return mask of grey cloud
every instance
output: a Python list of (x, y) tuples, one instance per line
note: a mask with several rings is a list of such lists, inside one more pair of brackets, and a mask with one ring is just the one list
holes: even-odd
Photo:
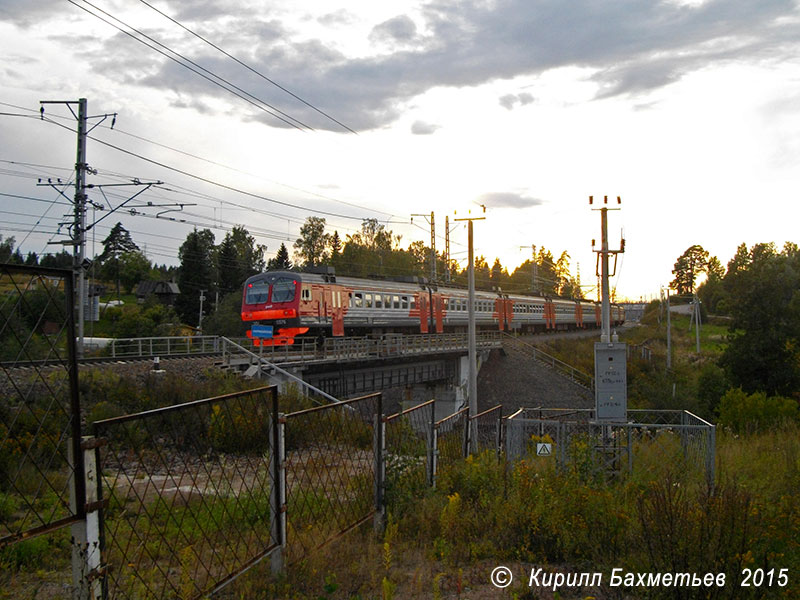
[(9, 22), (24, 28), (46, 19), (58, 13), (61, 3), (57, 0), (44, 0), (33, 2), (29, 0), (4, 0), (0, 5), (0, 22)]
[(406, 43), (412, 41), (417, 35), (417, 29), (416, 25), (412, 19), (405, 15), (400, 15), (384, 22), (374, 27), (370, 35), (371, 41), (386, 41)]
[[(425, 35), (420, 35), (409, 17), (397, 17), (376, 26), (372, 33), (390, 41), (413, 39), (413, 46), (392, 53), (353, 59), (318, 41), (297, 42), (276, 22), (269, 26), (277, 35), (266, 40), (244, 28), (245, 19), (225, 23), (233, 31), (237, 23), (243, 25), (239, 39), (231, 37), (229, 51), (248, 58), (250, 64), (275, 81), (354, 129), (364, 130), (382, 127), (394, 122), (413, 98), (435, 87), (469, 87), (495, 80), (538, 75), (556, 67), (577, 66), (592, 69), (599, 88), (598, 98), (622, 95), (642, 96), (712, 62), (777, 60), (797, 54), (800, 36), (794, 0), (711, 0), (695, 8), (648, 0), (619, 0), (615, 2), (573, 0), (567, 8), (561, 0), (542, 0), (533, 4), (528, 0), (434, 0), (424, 7)], [(341, 131), (341, 127), (207, 48), (196, 58), (201, 64), (312, 126)], [(163, 61), (151, 51), (136, 48), (134, 58), (120, 45), (102, 59), (107, 68), (117, 59), (130, 65), (140, 60), (151, 62), (141, 82), (152, 87), (174, 89), (185, 93), (220, 96), (224, 93), (183, 68)], [(534, 101), (528, 93), (501, 97), (501, 106), (517, 107)], [(273, 125), (284, 126), (273, 118), (247, 108), (242, 113)], [(202, 3), (197, 10), (212, 10), (211, 3)], [(125, 71), (110, 71), (122, 79)]]
[(507, 94), (499, 98), (499, 104), (508, 110), (512, 110), (517, 105), (524, 106), (532, 103), (536, 100), (530, 93), (522, 93), (520, 94)]
[(415, 121), (412, 125), (411, 130), (412, 134), (417, 135), (430, 135), (440, 128), (440, 126), (434, 124), (428, 123), (421, 121)]
[(494, 208), (517, 208), (515, 209), (527, 208), (544, 204), (541, 199), (531, 197), (521, 193), (511, 192), (493, 192), (481, 195), (477, 200), (477, 203), (484, 206)]
[(328, 26), (348, 25), (354, 21), (354, 17), (352, 13), (344, 9), (339, 10), (322, 16), (317, 19), (319, 23)]

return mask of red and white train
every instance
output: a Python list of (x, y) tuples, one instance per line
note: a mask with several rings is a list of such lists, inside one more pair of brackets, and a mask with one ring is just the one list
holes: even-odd
[[(336, 277), (331, 268), (323, 268), (316, 272), (271, 271), (252, 276), (245, 282), (241, 313), (243, 321), (262, 326), (272, 326), (271, 337), (252, 336), (252, 329), (247, 332), (256, 345), (293, 344), (296, 336), (338, 336), (394, 332), (417, 333), (440, 333), (446, 331), (466, 331), (468, 323), (468, 290), (428, 284), (423, 278), (408, 278), (404, 281), (362, 279), (347, 277)], [(601, 323), (601, 306), (595, 302), (481, 291), (475, 291), (476, 328), (505, 331), (536, 332), (599, 327)], [(618, 325), (624, 322), (624, 308), (612, 304), (612, 324)]]

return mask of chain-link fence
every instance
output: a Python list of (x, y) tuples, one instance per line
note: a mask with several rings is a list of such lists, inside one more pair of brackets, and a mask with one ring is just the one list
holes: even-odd
[(433, 461), (434, 409), (435, 401), (431, 400), (385, 418), (386, 451), (385, 458), (386, 480), (386, 502), (389, 506), (401, 495), (412, 495), (433, 482)]
[[(52, 532), (84, 519), (86, 499), (82, 461), (73, 461), (72, 456), (81, 456), (81, 430), (73, 313), (73, 280), (71, 271), (1, 264), (0, 269), (0, 453), (0, 551), (18, 543), (26, 543), (32, 537)], [(64, 584), (69, 581), (69, 574), (65, 572)]]
[(656, 475), (666, 468), (687, 474), (698, 472), (713, 486), (715, 457), (715, 427), (687, 411), (630, 410), (625, 423), (606, 423), (595, 420), (593, 410), (538, 409), (523, 409), (505, 420), (505, 447), (507, 456), (511, 461), (528, 455), (556, 461), (559, 468), (573, 471), (584, 477), (605, 478), (614, 477), (623, 473)]
[(284, 426), (288, 558), (293, 562), (305, 556), (346, 532), (374, 517), (377, 507), (383, 503), (377, 499), (382, 492), (380, 452), (383, 446), (380, 436), (383, 429), (380, 417), (382, 413), (381, 393), (294, 412), (281, 416), (281, 422)]
[(224, 587), (232, 578), (254, 565), (281, 545), (276, 479), (278, 471), (274, 446), (277, 438), (277, 387), (265, 387), (95, 422), (95, 437), (103, 442), (99, 449), (102, 478), (104, 557), (107, 566), (108, 598), (198, 598)]
[(475, 441), (471, 443), (471, 448), (479, 453), (489, 451), (498, 454), (500, 450), (502, 423), (502, 406), (501, 404), (470, 417), (471, 426), (470, 435), (475, 437)]

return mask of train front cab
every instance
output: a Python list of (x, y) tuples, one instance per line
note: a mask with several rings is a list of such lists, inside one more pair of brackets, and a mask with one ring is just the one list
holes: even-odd
[(273, 332), (272, 337), (253, 336), (252, 328), (246, 332), (247, 337), (253, 339), (254, 346), (267, 346), (293, 344), (295, 336), (308, 332), (308, 327), (301, 327), (299, 308), (301, 293), (301, 282), (297, 273), (281, 272), (273, 272), (256, 275), (248, 279), (244, 286), (241, 315), (244, 322), (250, 322), (254, 325), (263, 325), (272, 326)]

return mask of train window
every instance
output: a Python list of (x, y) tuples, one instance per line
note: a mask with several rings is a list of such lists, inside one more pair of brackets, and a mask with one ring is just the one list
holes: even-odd
[(408, 296), (402, 296), (401, 299), (401, 308), (404, 309), (408, 309), (409, 305), (408, 300)]
[(372, 294), (368, 293), (364, 295), (364, 307), (367, 308), (372, 308), (372, 304), (373, 298)]
[(384, 295), (384, 308), (392, 308), (392, 296), (388, 295)]
[(410, 297), (410, 309), (412, 310), (416, 309), (416, 297)]
[(362, 293), (358, 292), (354, 294), (353, 295), (351, 300), (353, 308), (361, 308), (363, 305), (363, 298)]
[(401, 308), (400, 301), (400, 297), (396, 295), (394, 296), (393, 297), (393, 308), (397, 309)]
[(380, 294), (375, 294), (374, 299), (374, 308), (375, 308), (379, 309), (383, 307), (383, 296)]
[(276, 303), (289, 302), (295, 299), (295, 287), (296, 283), (294, 280), (287, 278), (279, 278), (272, 284), (272, 293), (271, 302)]
[(257, 281), (249, 284), (246, 290), (246, 296), (245, 300), (246, 304), (262, 304), (268, 302), (269, 283), (265, 281)]
[(301, 300), (306, 301), (310, 301), (311, 299), (311, 289), (307, 287), (303, 287), (301, 291)]

